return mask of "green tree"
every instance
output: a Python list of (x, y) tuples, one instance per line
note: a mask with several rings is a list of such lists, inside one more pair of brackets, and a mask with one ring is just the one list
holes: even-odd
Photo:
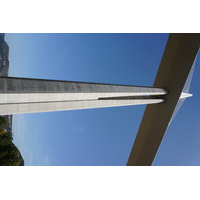
[(5, 117), (1, 116), (0, 117), (0, 128), (4, 128), (8, 123), (8, 122)]
[(3, 151), (1, 151), (0, 164), (2, 166), (15, 166), (20, 164), (22, 160), (22, 158), (19, 151), (15, 145), (14, 144), (10, 144), (10, 145), (5, 146), (3, 150), (2, 148)]
[(6, 130), (5, 130), (1, 128), (0, 129), (0, 135), (2, 135), (6, 133)]
[(14, 166), (23, 165), (24, 163), (24, 161), (17, 147), (12, 143), (13, 137), (12, 132), (10, 132), (6, 131), (5, 127), (6, 127), (8, 123), (5, 117), (0, 116), (0, 165), (3, 166)]
[(12, 143), (13, 137), (11, 132), (7, 132), (4, 134), (0, 135), (0, 148), (4, 146), (8, 145)]

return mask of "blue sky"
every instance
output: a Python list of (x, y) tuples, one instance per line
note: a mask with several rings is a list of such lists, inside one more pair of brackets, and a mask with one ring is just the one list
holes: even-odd
[[(152, 86), (161, 60), (168, 36), (168, 34), (6, 34), (5, 39), (10, 47), (9, 59), (10, 63), (9, 76), (63, 80), (97, 82), (119, 84), (125, 84), (147, 86)], [(139, 106), (133, 106), (56, 112), (15, 115), (13, 117), (13, 122), (14, 142), (19, 149), (25, 161), (25, 165), (96, 165), (126, 165), (145, 108), (144, 104)], [(200, 165), (200, 160), (199, 155), (200, 151), (199, 120), (199, 109), (200, 95), (198, 92), (200, 66), (200, 59), (197, 59), (196, 65), (190, 91), (194, 96), (187, 99), (173, 121), (168, 129), (153, 163), (153, 165)]]

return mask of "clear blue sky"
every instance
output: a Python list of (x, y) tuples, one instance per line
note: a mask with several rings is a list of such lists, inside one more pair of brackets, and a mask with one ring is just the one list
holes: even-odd
[[(147, 86), (152, 86), (161, 60), (168, 36), (168, 34), (6, 34), (5, 39), (10, 47), (9, 59), (10, 63), (9, 76), (63, 80), (97, 82), (119, 84), (125, 84)], [(25, 165), (119, 165), (126, 165), (145, 107), (145, 105), (134, 106), (68, 111), (44, 113), (13, 115), (13, 122), (14, 142), (19, 149), (25, 161)], [(190, 91), (194, 96), (187, 99), (173, 121), (168, 129), (155, 159), (152, 165), (200, 165), (200, 136), (199, 132), (200, 112), (199, 106), (200, 98), (199, 87), (200, 59), (197, 59), (196, 65)]]

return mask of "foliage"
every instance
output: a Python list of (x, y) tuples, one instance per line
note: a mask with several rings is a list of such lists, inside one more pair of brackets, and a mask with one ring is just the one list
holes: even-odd
[(7, 132), (4, 134), (0, 135), (0, 150), (2, 146), (3, 147), (12, 143), (13, 137), (12, 138), (12, 133), (8, 132)]
[(0, 129), (0, 135), (6, 134), (6, 130), (5, 130), (1, 128)]
[(8, 123), (4, 117), (0, 116), (0, 165), (3, 166), (14, 166), (21, 165), (22, 162), (23, 164), (23, 158), (22, 158), (20, 153), (16, 146), (12, 143), (13, 137), (11, 132), (6, 131), (5, 127), (7, 124)]
[(0, 151), (1, 152), (0, 155), (0, 165), (3, 166), (12, 166), (19, 165), (21, 163), (22, 159), (20, 155), (19, 151), (13, 143), (12, 143), (8, 145), (3, 147)]
[(0, 116), (0, 127), (1, 129), (5, 127), (7, 124), (8, 123), (6, 119), (4, 118), (6, 117)]

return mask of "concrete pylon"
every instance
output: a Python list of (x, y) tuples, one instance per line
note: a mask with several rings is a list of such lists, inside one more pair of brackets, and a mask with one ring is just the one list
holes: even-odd
[(55, 111), (82, 109), (96, 108), (109, 107), (133, 105), (161, 103), (165, 100), (159, 97), (160, 95), (164, 95), (168, 92), (166, 90), (161, 88), (143, 87), (132, 86), (122, 85), (104, 84), (83, 82), (61, 81), (54, 80), (34, 79), (25, 78), (5, 77), (0, 77), (0, 115), (5, 115), (27, 113)]

